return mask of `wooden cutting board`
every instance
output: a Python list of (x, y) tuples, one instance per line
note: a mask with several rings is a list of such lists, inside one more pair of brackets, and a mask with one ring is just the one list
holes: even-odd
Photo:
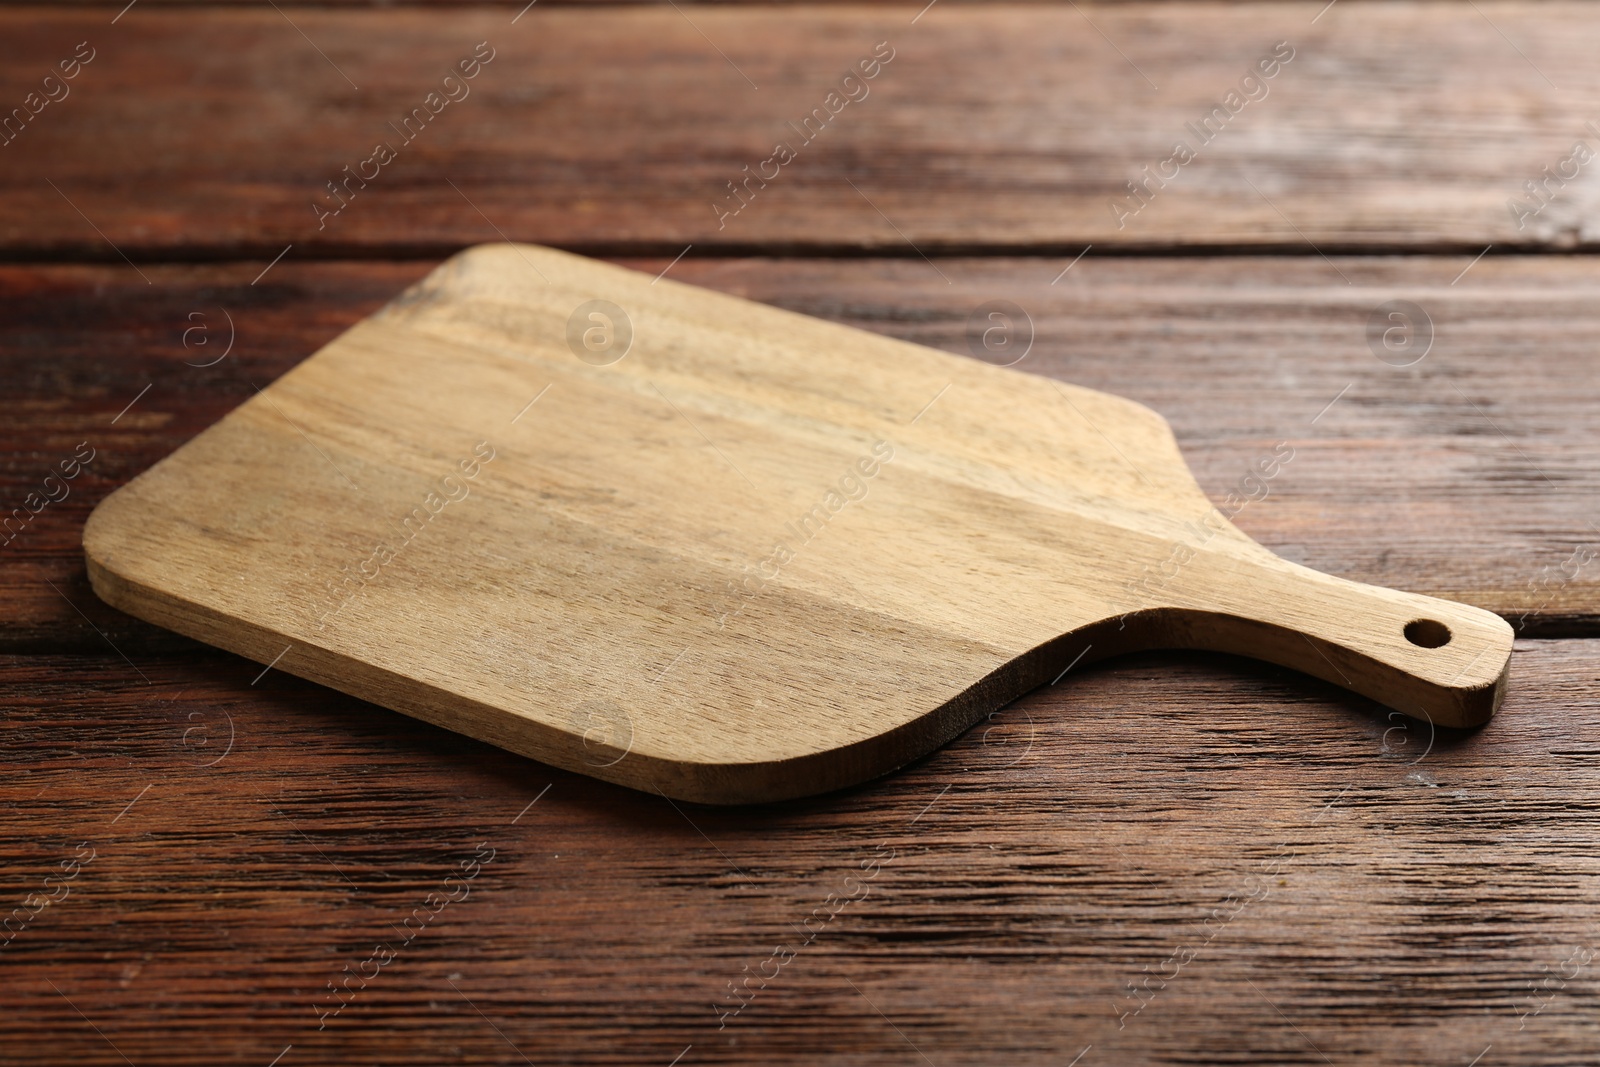
[[(463, 252), (101, 504), (84, 530), (89, 573), (98, 595), (126, 612), (331, 687), (561, 767), (686, 800), (723, 803), (769, 801), (831, 790), (879, 775), (932, 750), (1006, 702), (1081, 663), (1155, 646), (1214, 649), (1291, 666), (1442, 726), (1475, 726), (1492, 716), (1506, 683), (1512, 629), (1484, 610), (1330, 577), (1282, 560), (1235, 529), (1195, 484), (1162, 417), (1130, 401), (538, 247), (494, 244)], [(1276, 474), (1286, 444), (1260, 459), (1257, 480)]]

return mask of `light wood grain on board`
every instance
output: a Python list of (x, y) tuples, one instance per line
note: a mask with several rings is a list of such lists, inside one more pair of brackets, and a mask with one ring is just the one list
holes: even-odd
[[(114, 657), (34, 657), (0, 664), (8, 702), (0, 889), (18, 903), (85, 840), (99, 851), (70, 890), (0, 952), (12, 1009), (0, 1015), (0, 1042), (17, 1057), (124, 1064), (97, 1028), (135, 1063), (266, 1063), (293, 1043), (285, 1063), (419, 1064), (519, 1062), (508, 1040), (537, 1062), (666, 1064), (693, 1044), (682, 1064), (906, 1063), (914, 1045), (936, 1064), (1065, 1064), (1093, 1043), (1078, 1067), (1130, 1062), (1278, 1064), (1332, 1062), (1465, 1064), (1491, 1044), (1496, 1065), (1580, 1062), (1594, 1046), (1600, 869), (1592, 848), (1600, 720), (1589, 694), (1600, 665), (1593, 642), (1520, 642), (1506, 707), (1481, 733), (1433, 738), (1330, 686), (1239, 659), (1153, 654), (1077, 670), (899, 775), (847, 793), (753, 811), (683, 807), (527, 761), (283, 675), (228, 656), (141, 657), (142, 679)], [(397, 926), (440, 885), (483, 842), (496, 859), (322, 1031), (316, 1009), (333, 1003), (326, 985), (404, 934)], [(775, 947), (799, 949), (735, 1017), (728, 983), (773, 972)], [(1149, 1004), (1119, 1027), (1130, 984), (1175, 971), (1177, 978), (1140, 987)]]
[[(1102, 260), (1091, 253), (1055, 285), (1049, 284), (1071, 258), (943, 261), (952, 286), (922, 262), (682, 259), (668, 275), (958, 353), (969, 353), (968, 317), (984, 301), (1008, 296), (1032, 316), (1037, 336), (1020, 368), (1136, 399), (1162, 413), (1174, 427), (1185, 458), (1213, 502), (1223, 504), (1258, 459), (1286, 440), (1296, 455), (1234, 522), (1279, 554), (1330, 574), (1472, 603), (1499, 612), (1525, 633), (1591, 634), (1600, 606), (1594, 563), (1568, 578), (1563, 567), (1600, 549), (1591, 502), (1600, 490), (1591, 462), (1600, 400), (1587, 368), (1599, 326), (1590, 293), (1600, 286), (1600, 271), (1584, 259), (1484, 257), (1451, 287), (1471, 258), (1338, 259), (1354, 286), (1330, 285), (1335, 268), (1317, 259)], [(98, 452), (64, 500), (43, 510), (0, 553), (0, 581), (7, 607), (0, 638), (9, 649), (108, 649), (98, 630), (129, 652), (188, 644), (99, 604), (84, 580), (78, 535), (93, 503), (169, 453), (427, 271), (430, 263), (296, 264), (291, 258), (251, 286), (265, 264), (146, 267), (155, 291), (126, 266), (0, 267), (0, 287), (10, 308), (0, 346), (0, 370), (14, 386), (0, 430), (0, 504), (18, 508), (48, 470), (87, 440)], [(1372, 357), (1365, 335), (1372, 308), (1391, 297), (1419, 300), (1435, 319), (1436, 347), (1413, 368), (1392, 368)], [(228, 313), (237, 325), (234, 349), (211, 367), (229, 340)], [(654, 274), (669, 264), (660, 260), (634, 262)]]
[[(737, 804), (782, 799), (850, 785), (900, 766), (1076, 662), (1151, 647), (1194, 647), (1256, 656), (1337, 682), (1428, 722), (1460, 728), (1484, 723), (1503, 697), (1513, 630), (1483, 609), (1329, 577), (1274, 556), (1228, 522), (1244, 498), (1233, 492), (1219, 511), (1194, 483), (1167, 425), (1154, 411), (1115, 397), (537, 246), (495, 244), (463, 251), (174, 454), (100, 503), (84, 528), (84, 549), (96, 594), (129, 614), (544, 761), (683, 799)], [(1273, 477), (1294, 451), (1284, 444), (1250, 470), (1251, 487)]]
[[(1520, 226), (1506, 204), (1586, 138), (1599, 83), (1600, 10), (1586, 4), (1403, 3), (1288, 4), (936, 5), (912, 26), (915, 7), (700, 8), (692, 21), (668, 7), (534, 9), (513, 26), (510, 8), (461, 10), (445, 29), (430, 9), (297, 9), (293, 26), (271, 7), (216, 9), (137, 7), (113, 27), (99, 10), (0, 10), (0, 100), (21, 102), (53, 64), (88, 38), (97, 57), (8, 147), (0, 194), (0, 242), (10, 253), (116, 257), (94, 226), (126, 253), (156, 257), (191, 250), (425, 249), (440, 254), (497, 236), (594, 250), (817, 247), (937, 251), (946, 248), (1244, 246), (1295, 250), (1592, 247), (1596, 183), (1589, 167)], [(393, 129), (480, 40), (498, 57), (409, 144)], [(1283, 40), (1295, 55), (1205, 146), (1189, 132)], [(895, 57), (809, 144), (793, 131), (881, 41)], [(1199, 153), (1136, 216), (1119, 220), (1111, 205), (1146, 165), (1159, 170), (1181, 138)], [(320, 222), (312, 203), (348, 166), (369, 176), (338, 216)], [(774, 177), (736, 217), (722, 219), (715, 208), (748, 167)], [(395, 142), (394, 162), (360, 168), (378, 142)], [(797, 152), (790, 164), (761, 166), (781, 140)]]

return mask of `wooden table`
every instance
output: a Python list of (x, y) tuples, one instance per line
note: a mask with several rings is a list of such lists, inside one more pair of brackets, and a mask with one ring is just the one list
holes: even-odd
[[(0, 503), (15, 513), (0, 554), (4, 928), (0, 1062), (89, 1064), (788, 1063), (800, 1064), (1593, 1063), (1600, 1054), (1600, 765), (1600, 512), (1597, 237), (1600, 9), (1564, 3), (960, 4), (295, 5), (143, 2), (0, 7), (0, 105), (16, 108), (0, 149)], [(1505, 708), (1482, 732), (1446, 735), (1297, 674), (1215, 655), (1147, 654), (1073, 672), (900, 774), (846, 793), (758, 810), (697, 809), (552, 770), (184, 640), (106, 609), (87, 588), (78, 537), (91, 506), (462, 246), (505, 238), (552, 244), (958, 352), (969, 352), (968, 314), (991, 298), (1024, 308), (1034, 341), (1023, 369), (1138, 398), (1169, 417), (1201, 484), (1219, 501), (1280, 440), (1295, 457), (1236, 523), (1287, 558), (1351, 578), (1460, 599), (1502, 613), (1520, 632)]]

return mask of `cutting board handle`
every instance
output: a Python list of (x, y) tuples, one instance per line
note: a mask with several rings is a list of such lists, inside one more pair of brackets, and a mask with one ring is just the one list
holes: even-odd
[[(1463, 728), (1481, 725), (1495, 713), (1505, 689), (1514, 634), (1508, 623), (1488, 611), (1451, 601), (1349, 581), (1285, 561), (1262, 548), (1259, 555), (1199, 550), (1192, 557), (1193, 581), (1176, 582), (1147, 620), (1159, 632), (1151, 636), (1165, 646), (1228, 652), (1277, 663), (1349, 688), (1406, 714), (1442, 726)], [(1205, 602), (1186, 600), (1184, 590), (1205, 589)]]

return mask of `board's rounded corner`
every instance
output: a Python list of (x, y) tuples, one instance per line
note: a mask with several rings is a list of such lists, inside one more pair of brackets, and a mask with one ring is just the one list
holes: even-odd
[(119, 519), (118, 513), (123, 509), (123, 503), (128, 486), (123, 484), (96, 504), (85, 521), (81, 539), (86, 556), (92, 557), (103, 548), (106, 538), (112, 536)]
[(558, 270), (558, 258), (569, 255), (541, 245), (505, 240), (479, 243), (458, 250), (445, 259), (391, 302), (391, 307), (401, 309), (417, 304), (431, 303), (447, 295), (468, 299), (499, 292), (506, 283), (507, 277), (531, 271), (546, 283)]
[(626, 758), (597, 772), (592, 766), (572, 768), (626, 787), (675, 801), (711, 807), (750, 807), (798, 800), (847, 788), (881, 775), (892, 768), (856, 775), (831, 773), (824, 764), (831, 753), (806, 750), (793, 753), (771, 753), (761, 758), (688, 760), (661, 755), (647, 755), (629, 767)]
[(1176, 433), (1169, 419), (1160, 411), (1144, 402), (1112, 394), (1106, 394), (1115, 398), (1125, 404), (1130, 411), (1149, 422), (1170, 441), (1175, 449), (1179, 448)]
[(131, 502), (131, 483), (115, 490), (96, 504), (85, 521), (81, 539), (86, 569), (92, 589), (100, 599), (113, 606), (119, 606), (117, 592), (129, 579), (120, 568), (121, 554), (116, 551), (116, 543), (124, 537), (129, 518), (126, 514)]
[(502, 258), (506, 256), (520, 256), (524, 262), (530, 254), (540, 257), (545, 256), (551, 251), (544, 246), (508, 240), (477, 243), (461, 249), (442, 262), (432, 273), (445, 275), (466, 276), (485, 270), (499, 272), (503, 266)]
[(1055, 390), (1071, 399), (1071, 394), (1079, 394), (1080, 398), (1096, 405), (1110, 405), (1157, 429), (1177, 447), (1177, 438), (1171, 423), (1163, 413), (1146, 403), (1117, 394), (1061, 380), (1052, 376), (1038, 374), (1052, 384)]
[(458, 265), (468, 266), (477, 265), (477, 261), (488, 258), (500, 250), (514, 250), (525, 246), (520, 243), (507, 240), (482, 242), (465, 247), (452, 254), (438, 266), (443, 267)]
[(867, 736), (853, 738), (825, 748), (797, 739), (793, 746), (768, 747), (763, 753), (727, 760), (688, 760), (658, 756), (623, 773), (605, 777), (617, 783), (680, 801), (716, 807), (750, 807), (799, 801), (856, 788), (885, 776), (933, 752), (975, 725), (989, 709), (950, 703)]

